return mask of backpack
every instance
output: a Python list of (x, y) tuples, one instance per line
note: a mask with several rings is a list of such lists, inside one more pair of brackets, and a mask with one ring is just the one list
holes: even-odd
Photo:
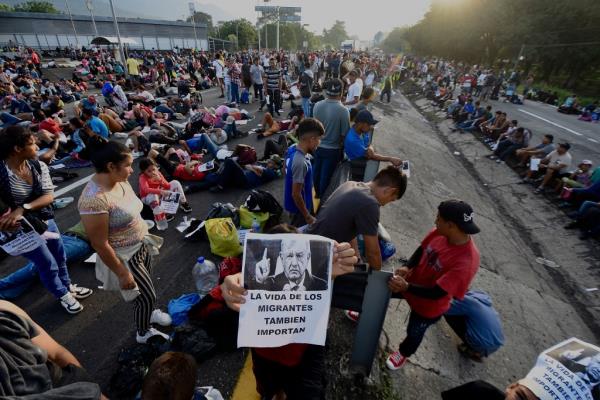
[(238, 144), (233, 152), (232, 157), (238, 157), (238, 165), (242, 166), (255, 163), (257, 160), (257, 154), (255, 149), (251, 146), (243, 144)]
[(241, 95), (240, 99), (240, 103), (245, 104), (249, 104), (250, 100), (250, 95), (248, 90), (244, 90)]
[(182, 232), (186, 241), (195, 242), (205, 241), (209, 239), (206, 232), (205, 226), (200, 227), (201, 224), (208, 220), (216, 218), (230, 218), (236, 226), (239, 226), (240, 218), (238, 211), (231, 203), (226, 203), (215, 202), (211, 206), (204, 221), (199, 220), (195, 220), (191, 222), (189, 227)]
[(259, 189), (253, 189), (247, 198), (244, 204), (244, 207), (253, 212), (269, 212), (269, 218), (261, 227), (264, 233), (272, 227), (279, 224), (283, 211), (282, 207), (275, 197), (270, 192)]

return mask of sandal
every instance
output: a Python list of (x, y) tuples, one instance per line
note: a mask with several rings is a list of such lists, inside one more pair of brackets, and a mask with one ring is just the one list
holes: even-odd
[(464, 343), (462, 343), (457, 346), (459, 353), (460, 353), (464, 356), (471, 359), (472, 360), (478, 362), (483, 362), (483, 358), (481, 354), (472, 349), (467, 345)]

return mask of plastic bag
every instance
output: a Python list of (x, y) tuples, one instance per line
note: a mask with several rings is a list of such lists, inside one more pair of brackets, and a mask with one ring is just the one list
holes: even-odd
[(261, 231), (263, 231), (266, 223), (270, 217), (270, 212), (259, 212), (251, 211), (243, 205), (239, 210), (240, 220), (240, 227), (243, 228), (248, 229), (252, 228), (253, 222), (255, 218), (260, 225)]
[(172, 326), (178, 326), (182, 324), (187, 321), (187, 316), (188, 312), (194, 305), (200, 301), (200, 296), (196, 293), (189, 294), (185, 294), (175, 299), (170, 300), (168, 304), (168, 312), (172, 319)]
[(223, 257), (232, 257), (241, 254), (242, 248), (240, 244), (237, 230), (231, 219), (232, 218), (215, 218), (206, 221), (205, 228), (210, 243), (211, 251), (214, 254)]

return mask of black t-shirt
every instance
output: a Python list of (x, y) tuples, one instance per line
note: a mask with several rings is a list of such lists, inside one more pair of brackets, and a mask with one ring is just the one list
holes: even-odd
[(348, 181), (341, 185), (321, 207), (317, 216), (317, 221), (308, 229), (307, 233), (324, 236), (339, 242), (349, 242), (359, 234), (371, 236), (377, 235), (380, 212), (380, 205), (372, 194), (368, 185), (363, 182)]
[(446, 391), (442, 392), (441, 396), (443, 400), (505, 400), (505, 393), (494, 386), (484, 381), (479, 380), (477, 381), (473, 381)]

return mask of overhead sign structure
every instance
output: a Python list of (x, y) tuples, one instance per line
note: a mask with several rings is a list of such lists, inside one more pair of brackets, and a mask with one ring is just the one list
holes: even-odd
[[(277, 25), (277, 39), (276, 48), (279, 48), (279, 22), (301, 22), (301, 15), (297, 15), (301, 13), (301, 7), (273, 6), (255, 6), (255, 11), (262, 14), (258, 18), (258, 24), (261, 25), (275, 22)], [(259, 45), (260, 47), (260, 40)]]
[(278, 9), (280, 14), (288, 14), (301, 13), (301, 7), (288, 7), (280, 6), (282, 7), (276, 6), (255, 6), (255, 11), (259, 12), (268, 13), (277, 13)]

